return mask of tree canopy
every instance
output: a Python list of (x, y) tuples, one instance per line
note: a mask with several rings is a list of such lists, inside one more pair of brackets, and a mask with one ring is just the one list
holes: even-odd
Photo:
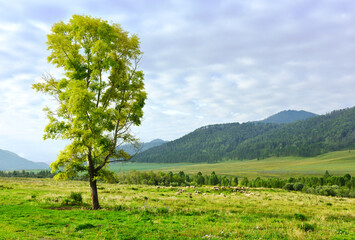
[(73, 15), (68, 23), (61, 22), (53, 24), (47, 43), (49, 52), (48, 61), (64, 71), (63, 77), (58, 79), (48, 74), (43, 77), (43, 81), (33, 85), (34, 89), (54, 97), (58, 104), (56, 109), (45, 108), (49, 122), (45, 129), (44, 139), (63, 139), (71, 141), (59, 154), (56, 161), (51, 164), (52, 171), (57, 172), (56, 179), (61, 180), (74, 176), (79, 172), (85, 171), (90, 179), (94, 209), (100, 208), (97, 195), (96, 179), (101, 178), (110, 178), (111, 174), (107, 167), (110, 162), (130, 159), (130, 155), (117, 147), (124, 143), (133, 143), (137, 141), (130, 130), (131, 126), (139, 126), (143, 115), (143, 108), (147, 96), (144, 90), (144, 76), (142, 71), (138, 70), (138, 64), (142, 56), (139, 39), (136, 35), (130, 35), (117, 24), (110, 24), (106, 21), (88, 16)]

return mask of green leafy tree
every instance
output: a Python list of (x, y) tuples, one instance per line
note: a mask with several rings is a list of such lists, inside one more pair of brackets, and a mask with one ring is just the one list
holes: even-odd
[(242, 186), (248, 186), (249, 181), (247, 177), (243, 177), (240, 183)]
[(211, 185), (217, 185), (219, 182), (218, 177), (215, 173), (214, 171), (213, 171), (210, 176), (209, 178), (209, 182), (207, 182)]
[(142, 109), (145, 103), (146, 95), (143, 82), (144, 78), (143, 72), (137, 69), (141, 55), (139, 38), (135, 35), (130, 35), (117, 24), (110, 24), (102, 19), (85, 16), (73, 15), (68, 23), (61, 22), (53, 24), (47, 43), (50, 54), (47, 61), (64, 70), (63, 78), (56, 79), (50, 75), (43, 77), (43, 81), (33, 85), (34, 89), (49, 95), (56, 99), (58, 105), (56, 109), (45, 108), (49, 121), (45, 129), (44, 139), (64, 139), (70, 142), (51, 165), (52, 172), (57, 172), (55, 179), (62, 180), (75, 176), (80, 172), (85, 172), (89, 177), (92, 199), (92, 209), (100, 209), (97, 192), (97, 180), (101, 178), (110, 179), (113, 173), (107, 168), (110, 162), (126, 160), (130, 158), (128, 154), (117, 147), (124, 143), (136, 143), (137, 141), (130, 131), (131, 126), (139, 126), (143, 115)]
[(234, 177), (233, 180), (233, 181), (237, 187), (238, 185), (238, 177)]
[(327, 169), (324, 175), (325, 180), (326, 179), (330, 177), (331, 177), (331, 176), (328, 171)]

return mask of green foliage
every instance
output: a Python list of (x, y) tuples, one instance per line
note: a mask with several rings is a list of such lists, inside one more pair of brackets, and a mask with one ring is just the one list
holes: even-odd
[(295, 191), (302, 191), (302, 190), (304, 186), (304, 184), (299, 182), (296, 182), (293, 187)]
[[(231, 176), (218, 176), (213, 172), (209, 175), (202, 175), (202, 172), (195, 175), (188, 175), (181, 171), (175, 174), (171, 172), (167, 173), (163, 172), (155, 172), (151, 171), (149, 172), (133, 171), (129, 171), (131, 172), (122, 173), (117, 176), (117, 182), (124, 184), (141, 184), (148, 185), (171, 186), (192, 186), (199, 185), (197, 186), (206, 185), (234, 186), (237, 185)], [(139, 189), (133, 188), (131, 190), (137, 190)]]
[(286, 183), (284, 187), (282, 187), (286, 190), (290, 190), (288, 191), (296, 190), (294, 188), (294, 184), (292, 183)]
[(78, 205), (82, 205), (83, 201), (82, 197), (82, 193), (78, 192), (79, 193), (73, 192), (71, 192), (68, 198), (65, 198), (62, 202), (63, 205), (69, 205), (73, 206)]
[(102, 19), (85, 16), (73, 15), (68, 23), (59, 22), (52, 26), (51, 32), (48, 36), (47, 46), (50, 53), (47, 61), (64, 70), (64, 78), (56, 79), (50, 75), (44, 77), (43, 81), (33, 85), (34, 89), (54, 97), (57, 101), (58, 106), (55, 111), (45, 107), (49, 123), (45, 129), (44, 139), (63, 139), (71, 141), (59, 154), (57, 160), (51, 164), (52, 171), (57, 173), (55, 177), (58, 181), (76, 176), (78, 172), (88, 172), (92, 189), (96, 188), (96, 179), (101, 178), (111, 179), (112, 174), (106, 167), (113, 159), (122, 160), (130, 158), (129, 154), (117, 148), (122, 143), (136, 142), (129, 129), (132, 125), (140, 125), (143, 114), (142, 109), (145, 103), (146, 95), (143, 82), (144, 76), (142, 71), (137, 70), (137, 66), (142, 54), (139, 48), (139, 38), (135, 35), (131, 36), (117, 24), (110, 24)]
[(247, 177), (243, 177), (240, 183), (242, 186), (248, 186), (249, 181)]
[(169, 213), (169, 209), (166, 207), (160, 207), (162, 208), (157, 208), (156, 211), (158, 214), (165, 214)]
[(307, 219), (307, 218), (304, 214), (296, 213), (294, 215), (295, 219), (302, 221), (306, 221)]
[(118, 205), (114, 207), (114, 210), (117, 211), (123, 211), (127, 209), (127, 206), (123, 205)]
[(238, 177), (234, 177), (233, 180), (233, 182), (236, 184), (234, 185), (238, 185)]
[(82, 193), (78, 192), (77, 193), (75, 192), (71, 192), (70, 197), (71, 200), (76, 204), (81, 204), (82, 202)]
[(303, 222), (303, 223), (298, 224), (298, 227), (302, 230), (306, 232), (310, 232), (315, 230), (316, 228), (316, 224), (311, 224)]
[(33, 85), (34, 89), (55, 97), (58, 101), (59, 109), (54, 112), (46, 107), (47, 115), (50, 121), (46, 128), (44, 138), (50, 138), (55, 139), (59, 138), (71, 140), (70, 144), (59, 154), (57, 161), (51, 164), (53, 171), (60, 170), (64, 167), (64, 171), (57, 174), (57, 178), (64, 179), (74, 175), (79, 171), (88, 170), (88, 165), (84, 165), (90, 155), (92, 164), (98, 169), (96, 178), (102, 174), (101, 169), (109, 162), (110, 158), (126, 158), (125, 153), (116, 149), (119, 140), (131, 142), (135, 140), (127, 129), (131, 125), (139, 125), (146, 96), (143, 81), (143, 73), (136, 69), (141, 53), (139, 49), (139, 41), (136, 35), (130, 36), (116, 24), (109, 25), (106, 21), (85, 16), (73, 15), (68, 24), (60, 22), (53, 25), (51, 32), (48, 36), (48, 49), (51, 53), (47, 60), (51, 63), (64, 69), (65, 75), (64, 79), (55, 79), (51, 76), (44, 77), (44, 81)]
[(97, 227), (90, 223), (84, 223), (86, 224), (81, 224), (76, 227), (75, 230), (76, 231), (78, 231), (88, 229), (94, 228)]

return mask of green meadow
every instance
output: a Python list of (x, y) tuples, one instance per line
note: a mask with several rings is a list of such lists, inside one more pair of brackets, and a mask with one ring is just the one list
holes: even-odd
[(147, 163), (127, 162), (124, 162), (120, 163), (116, 163), (110, 164), (110, 169), (116, 172), (121, 172), (121, 171), (125, 172), (134, 170), (141, 171), (149, 171), (153, 170), (153, 171), (157, 170), (166, 171), (165, 169), (171, 169), (189, 166), (191, 165), (195, 165), (196, 164), (188, 163)]
[(355, 199), (319, 196), (296, 192), (288, 192), (284, 190), (260, 189), (247, 189), (243, 191), (235, 192), (230, 188), (214, 190), (210, 187), (184, 188), (124, 185), (99, 183), (99, 193), (102, 209), (95, 211), (90, 210), (90, 195), (88, 182), (72, 181), (57, 182), (52, 179), (38, 179), (0, 178), (0, 239), (355, 239)]
[(343, 175), (347, 173), (351, 175), (355, 175), (355, 150), (349, 151), (340, 151), (328, 153), (314, 157), (275, 157), (258, 160), (251, 160), (239, 161), (241, 160), (226, 161), (212, 164), (204, 163), (197, 164), (185, 163), (160, 164), (156, 163), (138, 163), (132, 162), (116, 164), (112, 165), (110, 168), (117, 172), (121, 171), (140, 170), (149, 171), (147, 170), (170, 172), (168, 171), (176, 172), (183, 171), (188, 174), (194, 174), (201, 172), (204, 174), (209, 174), (214, 170), (217, 174), (224, 175), (255, 177), (279, 177), (302, 176), (322, 176), (327, 169), (332, 175)]

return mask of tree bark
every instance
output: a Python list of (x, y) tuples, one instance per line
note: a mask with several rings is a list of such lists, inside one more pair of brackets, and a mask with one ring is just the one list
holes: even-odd
[(95, 210), (100, 209), (99, 201), (98, 198), (97, 187), (96, 180), (93, 180), (93, 177), (92, 179), (90, 175), (90, 185), (91, 189), (92, 205), (92, 209)]
[(91, 151), (91, 149), (89, 149), (88, 160), (88, 166), (90, 182), (91, 193), (92, 201), (92, 210), (96, 210), (101, 208), (100, 207), (98, 197), (97, 186), (97, 182), (95, 178), (96, 177), (95, 170), (92, 160)]

